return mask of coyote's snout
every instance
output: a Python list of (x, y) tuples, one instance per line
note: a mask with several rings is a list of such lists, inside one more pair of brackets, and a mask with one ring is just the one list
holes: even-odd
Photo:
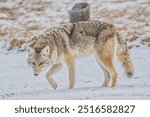
[(80, 22), (71, 24), (71, 23), (62, 26), (57, 28), (57, 27), (48, 30), (42, 35), (33, 38), (28, 48), (29, 57), (28, 60), (28, 64), (32, 66), (33, 67), (34, 75), (36, 76), (47, 66), (51, 66), (51, 67), (48, 72), (47, 71), (46, 77), (52, 87), (55, 89), (57, 88), (57, 84), (56, 83), (53, 79), (53, 75), (57, 73), (62, 67), (64, 62), (66, 63), (69, 71), (69, 83), (70, 83), (69, 87), (70, 89), (74, 87), (75, 83), (75, 59), (80, 56), (83, 56), (89, 54), (94, 54), (98, 62), (104, 73), (105, 79), (103, 85), (107, 87), (112, 79), (111, 87), (115, 87), (118, 79), (117, 74), (117, 73), (114, 66), (114, 56), (118, 55), (118, 58), (122, 64), (126, 72), (129, 77), (134, 73), (134, 67), (128, 51), (127, 45), (125, 40), (118, 30), (113, 25), (106, 23), (98, 21), (86, 21), (84, 22)]

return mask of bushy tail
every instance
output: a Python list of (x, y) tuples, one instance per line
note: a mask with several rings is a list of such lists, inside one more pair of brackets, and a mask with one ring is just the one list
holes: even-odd
[(124, 37), (119, 33), (117, 34), (118, 40), (117, 54), (118, 58), (122, 64), (126, 72), (128, 77), (132, 77), (132, 76), (134, 72), (134, 67), (131, 59), (129, 54), (126, 41)]

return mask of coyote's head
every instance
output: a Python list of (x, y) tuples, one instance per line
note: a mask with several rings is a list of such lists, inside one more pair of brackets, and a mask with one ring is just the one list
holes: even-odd
[(50, 52), (50, 48), (47, 44), (47, 46), (40, 50), (41, 51), (35, 51), (37, 50), (29, 46), (28, 49), (29, 57), (27, 61), (30, 66), (32, 66), (33, 70), (35, 76), (38, 76), (41, 71), (44, 70), (44, 69), (52, 64), (53, 64), (55, 57), (54, 59), (54, 55)]

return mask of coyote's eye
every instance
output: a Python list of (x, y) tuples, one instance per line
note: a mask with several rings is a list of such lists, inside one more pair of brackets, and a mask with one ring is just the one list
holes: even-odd
[(32, 66), (35, 66), (37, 64), (33, 63), (32, 62)]
[(43, 65), (43, 62), (42, 62), (38, 65), (41, 66)]

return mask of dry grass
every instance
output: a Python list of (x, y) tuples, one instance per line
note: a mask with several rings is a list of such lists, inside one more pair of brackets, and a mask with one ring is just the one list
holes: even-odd
[(141, 44), (146, 45), (149, 47), (150, 47), (150, 37), (148, 37), (144, 39), (141, 41)]
[(21, 46), (24, 42), (23, 40), (15, 39), (15, 38), (11, 40), (10, 43), (10, 47), (8, 48), (8, 52), (9, 51), (15, 48), (20, 48)]
[(3, 36), (9, 34), (5, 31), (0, 31), (0, 36)]
[(127, 10), (126, 8), (124, 9), (118, 10), (120, 11), (116, 10), (110, 10), (106, 8), (104, 8), (100, 10), (98, 14), (100, 17), (104, 18), (111, 19), (111, 20), (115, 18), (119, 18), (124, 16), (126, 14)]
[[(149, 10), (150, 10), (148, 6), (150, 5), (150, 2), (143, 2), (139, 4), (134, 0), (132, 0), (133, 4), (134, 3), (132, 6), (128, 6), (124, 7), (121, 9), (109, 9), (105, 7), (100, 9), (97, 14), (98, 18), (102, 19), (103, 21), (107, 21), (107, 22), (119, 25), (122, 25), (118, 29), (124, 32), (126, 36), (128, 41), (132, 43), (143, 36), (144, 34), (145, 36), (145, 27), (149, 27), (150, 29), (150, 14)], [(125, 0), (127, 1), (121, 0), (114, 0), (116, 1), (111, 1), (112, 3), (117, 4), (123, 4), (132, 1), (130, 0)]]
[[(45, 1), (36, 0), (36, 1), (15, 0), (16, 4), (13, 6), (9, 7), (6, 5), (0, 5), (0, 22), (6, 21), (5, 22), (4, 24), (0, 24), (0, 40), (5, 40), (9, 42), (14, 39), (24, 40), (29, 39), (34, 35), (45, 29), (51, 26), (45, 25), (43, 25), (45, 19), (50, 22), (53, 22), (50, 24), (54, 24), (59, 21), (59, 23), (63, 23), (67, 21), (68, 19), (68, 9), (67, 9), (70, 5), (72, 6), (77, 2), (73, 1), (68, 2), (64, 1), (59, 1), (62, 3), (60, 7), (57, 6), (56, 1), (49, 0)], [(91, 9), (92, 19), (98, 19), (107, 22), (112, 23), (117, 26), (120, 31), (124, 32), (128, 42), (133, 43), (144, 35), (145, 35), (146, 38), (145, 30), (146, 32), (146, 27), (150, 29), (150, 10), (149, 8), (150, 2), (146, 1), (146, 0), (140, 3), (136, 2), (141, 0), (115, 0), (111, 1), (107, 0), (101, 0), (99, 1), (94, 1), (91, 5)], [(52, 7), (52, 9), (53, 10), (49, 10), (49, 14), (46, 14), (45, 11)], [(0, 0), (0, 4), (4, 3), (8, 0)], [(122, 5), (125, 4), (127, 5), (124, 7), (116, 7), (118, 5)], [(115, 7), (116, 8), (109, 8), (109, 4)], [(148, 42), (141, 41), (141, 45), (142, 44), (148, 43)], [(54, 13), (55, 12), (60, 15), (55, 16)], [(128, 4), (128, 2), (132, 2), (132, 5)], [(83, 0), (83, 2), (89, 2), (84, 0)], [(53, 12), (53, 15), (51, 15), (51, 11)], [(36, 18), (40, 18), (37, 21)], [(136, 45), (132, 46), (136, 48)], [(8, 24), (11, 23), (12, 21), (12, 24)], [(11, 25), (13, 26), (8, 26)]]

